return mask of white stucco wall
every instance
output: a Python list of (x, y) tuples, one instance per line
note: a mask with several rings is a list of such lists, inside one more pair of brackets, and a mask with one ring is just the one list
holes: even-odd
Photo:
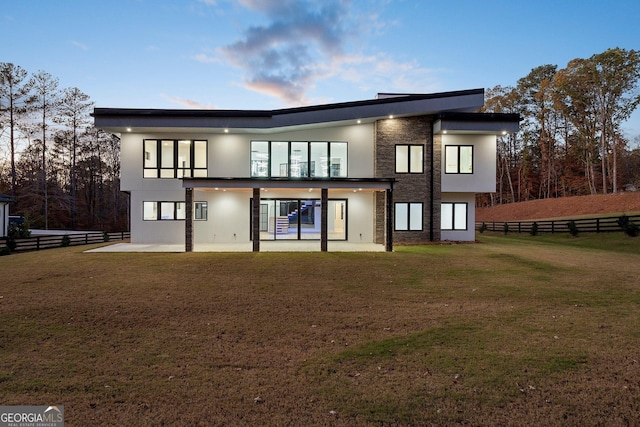
[(467, 230), (441, 230), (441, 240), (446, 241), (475, 241), (475, 193), (463, 193), (442, 193), (442, 202), (467, 202)]
[[(348, 143), (348, 178), (368, 178), (374, 175), (374, 132), (372, 123), (357, 125), (311, 129), (286, 132), (241, 134), (199, 133), (129, 133), (121, 135), (121, 190), (131, 192), (131, 241), (135, 243), (184, 243), (184, 221), (143, 221), (142, 205), (143, 201), (185, 201), (185, 193), (180, 179), (165, 179), (143, 178), (143, 140), (148, 139), (190, 139), (207, 140), (208, 177), (219, 178), (250, 178), (250, 152), (252, 140), (290, 141), (344, 141)], [(230, 191), (224, 192), (195, 191), (194, 201), (207, 201), (209, 220), (194, 222), (194, 242), (248, 242), (250, 238), (249, 219), (249, 201), (252, 194), (248, 191)], [(367, 221), (372, 222), (370, 218), (364, 222), (358, 221), (353, 226), (356, 230), (354, 235), (359, 239), (362, 232), (364, 242), (373, 240), (372, 224), (367, 230)], [(310, 197), (306, 192), (295, 193), (286, 192), (279, 196), (271, 192), (270, 198)], [(362, 204), (362, 196), (354, 197), (356, 213)], [(370, 202), (369, 212), (373, 212), (373, 206)]]
[(143, 220), (143, 201), (149, 201), (153, 202), (162, 201), (185, 201), (185, 191), (181, 188), (177, 190), (157, 190), (131, 191), (131, 204), (130, 208), (131, 216), (131, 243), (184, 243), (185, 231), (185, 221), (180, 220), (162, 221), (147, 221)]
[[(496, 163), (497, 147), (495, 135), (442, 135), (442, 141), (443, 145), (442, 150), (442, 192), (495, 192), (496, 186)], [(447, 174), (444, 169), (445, 161), (445, 145), (473, 145), (473, 174)]]
[(180, 134), (122, 134), (121, 139), (121, 189), (125, 191), (140, 190), (157, 190), (171, 187), (170, 181), (174, 181), (177, 189), (181, 187), (180, 180), (142, 178), (143, 170), (143, 139), (199, 139), (208, 141), (208, 176), (216, 178), (228, 177), (239, 178), (246, 178), (250, 176), (250, 152), (252, 140), (290, 141), (344, 141), (348, 143), (348, 178), (362, 178), (373, 177), (374, 165), (373, 139), (374, 135), (372, 123), (347, 126), (329, 127), (277, 133), (221, 134), (184, 133)]

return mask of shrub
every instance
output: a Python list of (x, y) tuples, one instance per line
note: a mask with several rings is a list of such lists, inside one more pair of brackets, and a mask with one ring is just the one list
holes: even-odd
[(110, 238), (108, 233), (106, 232), (104, 232), (103, 235), (103, 241), (105, 242), (109, 242)]
[(485, 222), (482, 222), (482, 223), (479, 229), (479, 232), (482, 233), (487, 230), (487, 227)]
[(9, 255), (12, 251), (9, 247), (7, 241), (7, 246), (3, 247), (0, 247), (0, 256)]
[(538, 232), (538, 223), (536, 222), (534, 222), (531, 227), (530, 232), (530, 233), (532, 236), (536, 236)]
[(577, 226), (574, 220), (570, 220), (567, 224), (567, 226), (571, 235), (575, 237), (576, 236), (578, 235), (579, 231)]
[(618, 218), (617, 223), (626, 234), (631, 237), (637, 237), (640, 233), (640, 227), (636, 224), (632, 222), (628, 216), (623, 215)]
[(70, 245), (71, 241), (70, 237), (68, 235), (64, 235), (62, 239), (61, 240), (61, 245), (62, 247), (66, 247)]
[(503, 230), (505, 235), (507, 234), (509, 230), (509, 226), (507, 222), (505, 222), (503, 226)]
[(31, 237), (31, 233), (29, 230), (29, 226), (26, 220), (25, 222), (19, 224), (13, 222), (9, 224), (8, 229), (8, 233), (7, 231), (8, 238), (14, 239), (19, 238), (27, 238)]

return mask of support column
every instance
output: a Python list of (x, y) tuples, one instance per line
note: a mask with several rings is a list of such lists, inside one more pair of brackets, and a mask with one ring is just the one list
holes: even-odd
[(393, 194), (392, 189), (386, 189), (386, 242), (385, 246), (386, 250), (390, 252), (393, 251), (393, 222), (394, 218), (393, 213)]
[(253, 247), (253, 252), (260, 252), (260, 188), (253, 188), (253, 199), (251, 217), (251, 222), (252, 226), (251, 232)]
[(185, 252), (192, 252), (193, 250), (193, 188), (186, 188), (185, 191)]
[(328, 250), (328, 188), (322, 188), (321, 191), (321, 252), (327, 252)]

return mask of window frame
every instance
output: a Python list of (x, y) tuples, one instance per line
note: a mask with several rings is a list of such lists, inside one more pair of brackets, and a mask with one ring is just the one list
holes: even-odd
[[(250, 178), (255, 179), (283, 178), (293, 180), (311, 178), (319, 179), (348, 178), (348, 141), (309, 141), (291, 140), (287, 141), (279, 140), (252, 140), (250, 151)], [(292, 177), (292, 154), (296, 151), (292, 149), (293, 144), (306, 144), (306, 158), (296, 162), (295, 166), (301, 171), (298, 175)], [(273, 164), (274, 144), (282, 144), (286, 144), (286, 150), (282, 148), (280, 152), (287, 152), (286, 163)], [(267, 160), (253, 158), (254, 153), (265, 153), (261, 151), (253, 150), (253, 143), (267, 143)], [(314, 156), (322, 145), (324, 146), (321, 157), (326, 158), (326, 164), (320, 164), (317, 168), (313, 167), (316, 161)], [(338, 153), (338, 144), (344, 144), (344, 157), (338, 157), (332, 156), (332, 146), (335, 153)], [(320, 175), (316, 175), (316, 169), (320, 171)], [(341, 161), (334, 163), (334, 158)], [(344, 167), (345, 173), (341, 172)]]
[[(208, 173), (208, 140), (204, 139), (165, 139), (145, 138), (142, 145), (143, 155), (143, 178), (148, 179), (173, 179), (187, 177), (206, 177)], [(189, 142), (189, 147), (188, 152), (189, 158), (187, 167), (180, 167), (179, 163), (180, 143)], [(147, 145), (148, 142), (155, 143), (155, 166), (148, 166)], [(169, 142), (173, 145), (166, 151), (171, 153), (170, 165), (163, 165), (163, 147), (164, 142)], [(199, 143), (204, 143), (204, 167), (196, 166), (202, 163), (201, 156), (196, 157), (196, 145)]]
[[(171, 201), (164, 200), (160, 201), (143, 201), (143, 221), (184, 221), (186, 218), (186, 202), (182, 201)], [(155, 204), (156, 218), (154, 219), (149, 218), (145, 218), (145, 211), (144, 207), (146, 203), (151, 203)], [(172, 218), (163, 218), (162, 211), (162, 204), (173, 204), (172, 213)], [(185, 213), (185, 217), (181, 218), (179, 216), (180, 211)], [(184, 205), (181, 210), (179, 207), (180, 205)]]
[[(445, 174), (459, 174), (470, 175), (474, 173), (474, 164), (475, 152), (474, 145), (468, 144), (452, 144), (444, 146), (444, 170)], [(461, 171), (461, 147), (471, 148), (471, 171)], [(448, 148), (456, 148), (456, 171), (448, 171), (447, 167), (448, 153)]]
[[(469, 218), (468, 214), (469, 214), (468, 202), (441, 202), (441, 205), (451, 205), (451, 220), (452, 228), (445, 228), (442, 225), (442, 216), (441, 219), (441, 231), (468, 231), (469, 227)], [(465, 228), (456, 228), (456, 206), (464, 206)]]
[[(194, 201), (194, 207), (193, 211), (194, 221), (207, 221), (208, 219), (208, 202), (206, 201)], [(199, 218), (198, 217), (198, 212), (197, 205), (199, 204), (202, 206), (204, 206), (204, 210), (200, 209), (200, 212), (203, 213), (203, 217)]]
[[(424, 202), (394, 202), (394, 231), (420, 232), (424, 230)], [(398, 205), (406, 205), (406, 222), (407, 228), (398, 228)], [(412, 210), (412, 206), (417, 206), (420, 205), (420, 228), (412, 228), (411, 214)]]
[[(424, 158), (425, 150), (423, 144), (395, 144), (395, 174), (424, 174), (425, 167), (424, 166)], [(402, 147), (407, 147), (406, 166), (406, 171), (398, 171), (398, 149)], [(412, 148), (416, 148), (414, 147), (420, 148), (420, 171), (412, 171)]]

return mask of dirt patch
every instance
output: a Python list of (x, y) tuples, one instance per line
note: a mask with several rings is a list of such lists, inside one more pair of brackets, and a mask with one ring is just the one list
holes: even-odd
[(610, 213), (614, 214), (623, 213), (640, 213), (640, 192), (622, 193), (602, 195), (567, 197), (555, 199), (534, 200), (525, 202), (508, 204), (485, 208), (477, 208), (476, 213), (476, 221), (510, 221), (535, 219), (535, 220), (566, 217), (573, 217), (594, 214), (603, 214)]

